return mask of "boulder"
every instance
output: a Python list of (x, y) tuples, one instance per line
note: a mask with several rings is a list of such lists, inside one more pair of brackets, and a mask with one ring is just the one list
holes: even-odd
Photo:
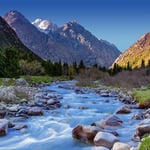
[(116, 112), (116, 114), (127, 114), (131, 112), (130, 108), (126, 106), (119, 108)]
[(95, 146), (95, 147), (91, 149), (93, 150), (110, 150), (108, 148), (101, 146)]
[(112, 135), (111, 133), (103, 132), (101, 132), (101, 131), (97, 133), (94, 139), (94, 144), (98, 146), (103, 146), (110, 149), (110, 147), (111, 149), (114, 143), (119, 141), (116, 136)]
[(6, 119), (0, 119), (0, 136), (5, 135), (7, 134), (8, 126), (8, 120)]
[(31, 107), (28, 111), (28, 113), (26, 114), (33, 116), (40, 116), (44, 115), (43, 110), (39, 107)]
[(135, 113), (132, 117), (132, 119), (137, 120), (141, 120), (145, 118), (145, 114), (141, 112), (139, 112)]
[(116, 142), (113, 146), (112, 150), (130, 150), (130, 146), (127, 144), (120, 142)]
[(20, 130), (24, 128), (27, 128), (27, 125), (23, 124), (18, 124), (14, 126), (13, 129), (18, 130)]
[(140, 137), (141, 139), (143, 135), (146, 134), (150, 134), (150, 124), (145, 124), (147, 125), (142, 125), (137, 128), (136, 131), (136, 135)]
[(87, 143), (93, 144), (95, 142), (93, 142), (95, 135), (101, 130), (97, 127), (93, 126), (87, 126), (79, 125), (73, 129), (72, 134), (73, 138), (82, 142)]
[(6, 114), (7, 111), (5, 110), (0, 110), (0, 119), (4, 118)]
[(122, 126), (123, 121), (118, 117), (116, 116), (112, 115), (110, 116), (104, 120), (96, 122), (90, 125), (95, 126), (97, 126), (104, 129), (117, 128), (123, 127)]
[(150, 108), (150, 100), (145, 100), (145, 101), (139, 104), (139, 108), (142, 109), (146, 109)]
[(16, 80), (16, 85), (19, 86), (29, 86), (29, 83), (23, 78), (19, 78), (17, 79)]

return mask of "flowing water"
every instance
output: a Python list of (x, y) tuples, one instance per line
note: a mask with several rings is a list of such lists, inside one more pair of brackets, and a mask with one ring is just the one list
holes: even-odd
[[(0, 150), (81, 150), (93, 150), (94, 146), (81, 143), (76, 141), (72, 139), (72, 129), (78, 125), (78, 124), (89, 125), (94, 122), (105, 118), (109, 115), (113, 113), (120, 107), (124, 105), (113, 97), (102, 97), (97, 94), (93, 92), (88, 91), (83, 94), (81, 93), (76, 93), (74, 89), (61, 88), (64, 87), (70, 87), (76, 83), (68, 81), (66, 82), (54, 83), (49, 86), (43, 88), (46, 90), (50, 90), (53, 95), (59, 95), (62, 97), (61, 101), (62, 107), (55, 110), (46, 110), (44, 116), (38, 117), (31, 117), (24, 122), (28, 127), (27, 129), (23, 129), (19, 131), (10, 131), (13, 129), (9, 129), (8, 135), (0, 137)], [(118, 115), (123, 121), (123, 128), (115, 130), (119, 133), (119, 138), (120, 140), (129, 144), (132, 144), (131, 139), (135, 131), (135, 129), (139, 121), (131, 120), (131, 118), (135, 112), (140, 111), (132, 109), (132, 113), (125, 115)], [(69, 105), (68, 109), (64, 108)]]

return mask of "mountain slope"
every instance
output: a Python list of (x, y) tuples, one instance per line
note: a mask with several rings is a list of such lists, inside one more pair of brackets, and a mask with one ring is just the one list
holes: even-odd
[(7, 23), (1, 16), (0, 18), (0, 77), (14, 77), (19, 75), (22, 73), (21, 70), (22, 69), (20, 65), (20, 61), (24, 61), (25, 62), (30, 63), (34, 61), (39, 62), (39, 63), (42, 61), (41, 58), (36, 55), (32, 52), (26, 47), (25, 47), (17, 36), (17, 35), (15, 32)]
[(34, 60), (32, 59), (37, 59), (41, 60), (40, 57), (39, 57), (29, 50), (20, 40), (15, 32), (7, 23), (1, 16), (0, 18), (0, 49), (3, 49), (11, 47), (15, 48), (19, 51), (20, 51), (19, 53), (21, 57), (23, 57), (27, 59)]
[(143, 35), (139, 40), (128, 49), (116, 59), (114, 63), (117, 63), (119, 66), (126, 67), (129, 61), (129, 65), (130, 64), (132, 68), (137, 68), (141, 67), (142, 61), (143, 59), (145, 63), (145, 65), (147, 65), (149, 60), (150, 60), (150, 33), (146, 33), (148, 34)]
[(70, 22), (64, 25), (63, 27), (59, 28), (55, 31), (50, 31), (48, 35), (41, 32), (33, 25), (20, 13), (16, 11), (11, 11), (5, 15), (4, 18), (8, 23), (16, 32), (19, 37), (23, 43), (35, 53), (42, 58), (53, 61), (54, 62), (61, 60), (62, 62), (73, 63), (75, 60), (78, 64), (81, 60), (83, 60), (85, 64), (90, 66), (97, 63), (98, 65), (107, 67), (110, 66), (120, 53), (118, 49), (113, 45), (105, 41), (101, 40), (99, 40), (89, 32), (86, 30), (80, 25), (74, 22)]

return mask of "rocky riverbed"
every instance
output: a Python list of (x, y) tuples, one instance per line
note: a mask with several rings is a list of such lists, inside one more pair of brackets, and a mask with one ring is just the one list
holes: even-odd
[[(70, 82), (71, 81), (53, 83), (49, 85), (42, 85), (35, 87), (30, 87), (24, 79), (18, 79), (15, 86), (6, 87), (0, 86), (0, 93), (1, 100), (0, 105), (0, 130), (1, 140), (0, 149), (4, 150), (15, 149), (19, 150), (24, 149), (28, 150), (31, 146), (34, 149), (46, 150), (50, 149), (59, 150), (61, 149), (55, 145), (60, 145), (62, 150), (67, 148), (74, 150), (78, 149), (93, 150), (107, 150), (111, 149), (115, 150), (119, 147), (126, 150), (131, 149), (138, 149), (138, 146), (142, 137), (146, 133), (150, 133), (150, 109), (144, 110), (138, 109), (138, 104), (136, 104), (132, 97), (125, 95), (124, 93), (113, 90), (95, 89), (89, 89), (76, 87), (74, 81)], [(39, 144), (42, 144), (41, 148)]]

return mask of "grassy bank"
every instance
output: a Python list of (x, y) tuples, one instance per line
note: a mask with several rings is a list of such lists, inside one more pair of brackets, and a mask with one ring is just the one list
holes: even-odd
[[(69, 80), (69, 77), (63, 76), (52, 77), (50, 76), (20, 76), (20, 78), (24, 78), (30, 85), (34, 84), (49, 83), (56, 81), (62, 81)], [(11, 86), (15, 85), (15, 79), (13, 78), (0, 78), (0, 86), (9, 86), (13, 85)]]
[(135, 100), (139, 103), (141, 109), (142, 108), (150, 108), (150, 89), (145, 89), (143, 90), (135, 90), (132, 95)]

